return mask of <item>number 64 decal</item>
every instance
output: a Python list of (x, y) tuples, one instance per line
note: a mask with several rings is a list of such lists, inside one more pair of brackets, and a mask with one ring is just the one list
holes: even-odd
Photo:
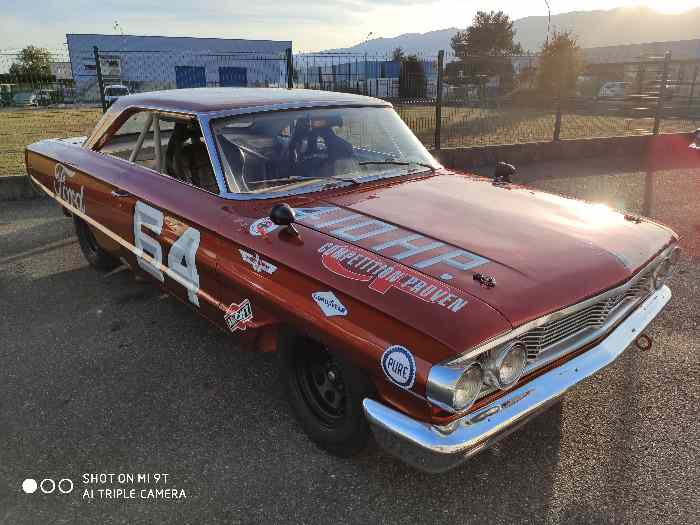
[(145, 232), (144, 228), (157, 235), (161, 235), (164, 219), (163, 212), (140, 201), (136, 201), (134, 215), (134, 236), (138, 266), (160, 281), (164, 281), (163, 270), (172, 278), (187, 289), (189, 301), (199, 307), (197, 293), (199, 286), (199, 278), (196, 266), (196, 255), (200, 241), (200, 232), (189, 226), (171, 247), (168, 256), (168, 267), (164, 266), (162, 262), (163, 255), (160, 243)]

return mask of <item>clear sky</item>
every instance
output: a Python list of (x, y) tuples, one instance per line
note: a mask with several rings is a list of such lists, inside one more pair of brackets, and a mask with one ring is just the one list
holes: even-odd
[[(1, 11), (0, 24), (0, 50), (18, 49), (30, 43), (60, 50), (65, 40), (65, 33), (120, 33), (113, 27), (116, 20), (125, 34), (293, 40), (295, 51), (310, 51), (351, 45), (364, 41), (370, 31), (374, 37), (389, 37), (408, 32), (422, 32), (450, 27), (466, 27), (477, 10), (503, 10), (514, 19), (547, 13), (545, 1), (481, 0), (477, 2), (462, 0), (203, 0), (198, 2), (182, 0), (0, 0)], [(645, 5), (664, 12), (680, 12), (699, 6), (699, 0), (550, 0), (553, 14), (578, 10), (608, 9), (625, 6)]]

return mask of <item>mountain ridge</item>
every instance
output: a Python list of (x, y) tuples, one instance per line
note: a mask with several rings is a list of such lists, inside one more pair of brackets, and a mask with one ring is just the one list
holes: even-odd
[[(584, 48), (666, 41), (688, 40), (700, 38), (700, 6), (679, 14), (662, 13), (647, 7), (627, 7), (607, 10), (575, 11), (552, 15), (551, 29), (570, 30), (578, 37), (579, 43)], [(327, 52), (338, 52), (380, 54), (389, 54), (397, 47), (401, 47), (406, 54), (436, 55), (440, 48), (450, 52), (450, 38), (460, 30), (457, 26), (420, 33), (406, 33), (390, 38), (377, 38), (352, 46), (327, 50)], [(514, 20), (514, 26), (516, 33), (515, 40), (520, 43), (525, 51), (535, 52), (539, 50), (546, 36), (547, 24), (547, 16), (529, 16)]]

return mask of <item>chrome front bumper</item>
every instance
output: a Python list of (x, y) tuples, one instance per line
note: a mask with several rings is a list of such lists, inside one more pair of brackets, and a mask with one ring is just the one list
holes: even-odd
[(573, 386), (612, 363), (642, 332), (670, 300), (672, 291), (664, 285), (647, 299), (621, 323), (599, 344), (562, 365), (543, 374), (486, 406), (457, 420), (445, 427), (441, 427), (413, 419), (368, 397), (362, 404), (376, 440), (384, 449), (416, 468), (433, 473), (442, 472), (454, 467), (501, 439), (532, 417), (550, 406)]

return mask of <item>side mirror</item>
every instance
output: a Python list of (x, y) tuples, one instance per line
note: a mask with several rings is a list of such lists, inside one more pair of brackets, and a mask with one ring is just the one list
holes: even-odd
[(300, 235), (297, 229), (294, 225), (295, 219), (295, 213), (292, 207), (285, 203), (277, 204), (272, 208), (269, 216), (271, 220), (275, 225), (282, 226), (286, 226), (286, 231), (290, 234), (296, 236)]
[(508, 183), (512, 182), (511, 178), (517, 171), (515, 167), (511, 164), (503, 162), (498, 162), (495, 168), (493, 177), (495, 182), (504, 182)]

